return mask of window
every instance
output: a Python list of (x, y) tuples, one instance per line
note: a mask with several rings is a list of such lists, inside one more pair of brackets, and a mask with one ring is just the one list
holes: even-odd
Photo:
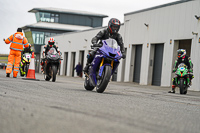
[(44, 22), (49, 22), (58, 23), (59, 21), (59, 14), (50, 13), (38, 12), (37, 11), (36, 16), (37, 22), (41, 21)]
[(53, 22), (58, 23), (59, 17), (59, 15), (57, 14), (53, 14), (52, 12), (51, 17), (51, 22)]
[(37, 32), (33, 31), (32, 34), (34, 44), (44, 44), (44, 32)]
[(38, 11), (36, 14), (35, 12), (37, 22), (41, 21), (40, 20), (40, 15)]
[(40, 21), (45, 22), (50, 22), (50, 13), (45, 13), (41, 12), (39, 13), (40, 19)]

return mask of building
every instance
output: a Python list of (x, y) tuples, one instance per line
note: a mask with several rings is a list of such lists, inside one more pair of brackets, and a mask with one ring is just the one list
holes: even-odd
[(199, 80), (200, 76), (199, 65), (200, 65), (198, 57), (199, 57), (200, 43), (199, 37), (200, 31), (200, 20), (198, 17), (200, 14), (200, 0), (182, 0), (180, 1), (174, 2), (130, 13), (126, 13), (124, 17), (125, 23), (125, 42), (127, 49), (127, 57), (125, 77), (125, 82), (130, 81), (137, 82), (142, 85), (150, 85), (167, 86), (171, 86), (172, 82), (171, 80), (174, 75), (172, 73), (172, 69), (174, 65), (177, 54), (177, 49), (186, 49), (187, 53), (191, 58), (194, 65), (194, 75), (193, 84), (190, 89), (200, 91), (200, 85)]
[(65, 9), (49, 8), (34, 8), (27, 12), (35, 13), (37, 23), (29, 25), (27, 25), (23, 27), (22, 28), (29, 42), (33, 45), (36, 56), (36, 61), (37, 59), (36, 66), (36, 72), (40, 71), (39, 70), (41, 45), (42, 46), (46, 43), (44, 38), (68, 32), (72, 32), (84, 30), (91, 29), (95, 27), (101, 27), (103, 22), (103, 18), (108, 17), (107, 15), (100, 14), (82, 11), (69, 10)]
[[(175, 60), (177, 56), (177, 49), (181, 48), (186, 49), (187, 53), (191, 58), (194, 65), (193, 71), (194, 75), (193, 83), (190, 89), (196, 91), (200, 91), (200, 81), (199, 83), (200, 75), (200, 64), (199, 60), (200, 54), (200, 7), (200, 0), (182, 0), (174, 2), (154, 7), (124, 14), (124, 23), (121, 27), (119, 32), (123, 37), (126, 50), (127, 57), (125, 60), (121, 60), (121, 63), (118, 68), (117, 81), (126, 82), (135, 82), (141, 85), (154, 85), (159, 86), (170, 87), (172, 83), (172, 76), (173, 78), (172, 70)], [(86, 54), (90, 51), (91, 39), (102, 29), (107, 27), (101, 27), (77, 32), (66, 33), (62, 35), (56, 35), (55, 37), (59, 44), (63, 44), (59, 47), (61, 47), (63, 54), (63, 60), (61, 68), (61, 75), (72, 76), (76, 76), (73, 69), (75, 64), (79, 62), (85, 65), (86, 63)]]

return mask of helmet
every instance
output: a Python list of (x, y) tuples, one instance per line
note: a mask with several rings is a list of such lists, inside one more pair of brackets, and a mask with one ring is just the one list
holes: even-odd
[(179, 49), (178, 51), (177, 49), (178, 58), (181, 58), (185, 56), (186, 54), (186, 50), (184, 49)]
[(31, 44), (29, 42), (29, 46), (24, 49), (25, 52), (27, 52), (31, 51)]
[(120, 28), (120, 24), (121, 24), (119, 20), (115, 18), (111, 18), (108, 24), (108, 30), (111, 34), (115, 33), (119, 33), (118, 32)]
[(49, 38), (48, 43), (51, 48), (54, 44), (55, 42), (55, 39), (53, 38)]

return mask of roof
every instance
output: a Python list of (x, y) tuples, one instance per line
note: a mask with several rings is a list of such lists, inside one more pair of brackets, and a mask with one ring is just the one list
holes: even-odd
[(71, 10), (67, 9), (63, 9), (57, 8), (48, 7), (46, 8), (34, 8), (28, 11), (28, 12), (32, 12), (35, 13), (40, 11), (49, 12), (61, 13), (72, 14), (81, 15), (88, 16), (103, 17), (101, 18), (108, 17), (107, 15), (95, 13), (85, 11)]
[(57, 30), (70, 31), (74, 31), (85, 30), (90, 29), (93, 27), (85, 26), (72, 25), (66, 24), (52, 23), (46, 22), (40, 22), (33, 24), (24, 26), (23, 28), (22, 26), (22, 29), (31, 28), (37, 28), (46, 29)]
[[(77, 33), (85, 32), (94, 30), (107, 28), (107, 26), (102, 26), (104, 27), (97, 27), (89, 29), (79, 31), (67, 32), (66, 32), (61, 35), (65, 35)], [(59, 36), (61, 34), (56, 34), (58, 35), (53, 35), (55, 36)], [(121, 26), (125, 24), (123, 23), (121, 23)]]
[(137, 11), (132, 12), (124, 14), (125, 16), (128, 15), (134, 14), (147, 11), (156, 9), (160, 8), (174, 5), (183, 3), (193, 1), (195, 0), (179, 0), (181, 1), (177, 1), (165, 4), (153, 7), (145, 9), (144, 9)]

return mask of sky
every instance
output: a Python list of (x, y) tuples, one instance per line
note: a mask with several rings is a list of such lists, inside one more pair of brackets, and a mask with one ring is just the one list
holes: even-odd
[(3, 40), (3, 38), (7, 38), (11, 35), (15, 33), (18, 27), (23, 27), (23, 26), (36, 23), (35, 13), (29, 13), (28, 11), (34, 8), (45, 7), (51, 7), (58, 8), (75, 10), (82, 11), (86, 11), (90, 12), (103, 14), (109, 16), (109, 17), (103, 19), (103, 26), (107, 26), (107, 24), (110, 18), (118, 18), (123, 24), (124, 20), (124, 14), (139, 10), (164, 4), (176, 1), (180, 1), (178, 0), (97, 0), (99, 1), (93, 0), (56, 0), (52, 1), (48, 0), (0, 0), (0, 47), (0, 54), (9, 54), (9, 48), (10, 44), (5, 44)]

